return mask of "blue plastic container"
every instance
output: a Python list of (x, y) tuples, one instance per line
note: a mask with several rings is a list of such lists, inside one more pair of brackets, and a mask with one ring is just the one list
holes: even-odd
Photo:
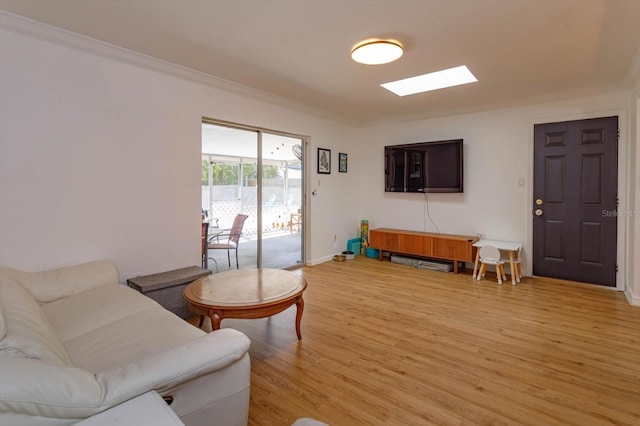
[(352, 239), (348, 240), (347, 245), (347, 251), (349, 251), (353, 252), (356, 256), (361, 254), (361, 242), (360, 238), (354, 238), (356, 239)]
[(370, 258), (378, 258), (379, 254), (379, 250), (374, 248), (370, 248), (370, 247), (366, 249), (366, 256)]

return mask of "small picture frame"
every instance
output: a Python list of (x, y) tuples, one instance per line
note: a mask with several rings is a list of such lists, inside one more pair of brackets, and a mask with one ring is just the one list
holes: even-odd
[(348, 169), (347, 170), (348, 164), (348, 155), (345, 153), (339, 153), (339, 172), (344, 173), (346, 173)]
[(317, 171), (317, 173), (322, 174), (331, 174), (331, 151), (328, 149), (318, 148)]

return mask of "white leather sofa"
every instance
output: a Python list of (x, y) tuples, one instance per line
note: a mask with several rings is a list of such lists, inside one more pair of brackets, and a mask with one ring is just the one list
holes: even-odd
[(249, 339), (237, 330), (223, 329), (208, 334), (184, 321), (149, 298), (121, 284), (116, 266), (111, 261), (98, 261), (50, 271), (29, 273), (0, 266), (0, 425), (70, 425), (152, 390), (165, 397), (173, 397), (171, 408), (186, 425), (246, 425), (248, 416), (250, 375)]

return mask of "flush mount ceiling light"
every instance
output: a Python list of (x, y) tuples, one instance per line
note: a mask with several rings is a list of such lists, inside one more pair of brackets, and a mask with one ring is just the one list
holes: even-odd
[(417, 76), (383, 84), (381, 86), (399, 96), (403, 96), (455, 86), (474, 82), (478, 81), (465, 65), (461, 66)]
[(395, 40), (388, 39), (384, 40), (380, 39), (368, 39), (359, 43), (352, 49), (351, 56), (354, 61), (364, 64), (373, 65), (389, 63), (396, 60), (402, 56), (403, 52), (403, 47), (401, 43)]

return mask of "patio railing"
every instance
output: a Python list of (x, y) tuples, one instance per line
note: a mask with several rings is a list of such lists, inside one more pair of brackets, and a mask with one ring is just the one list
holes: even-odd
[[(257, 190), (255, 186), (244, 186), (240, 189), (236, 186), (228, 185), (224, 186), (220, 185), (210, 188), (206, 186), (202, 186), (202, 208), (207, 211), (210, 218), (217, 218), (219, 227), (223, 229), (231, 228), (234, 218), (240, 213), (248, 215), (243, 230), (244, 236), (253, 236), (257, 234)], [(264, 188), (262, 192), (263, 198), (262, 212), (263, 218), (263, 233), (267, 234), (285, 231), (290, 220), (292, 214), (296, 214), (301, 203), (301, 192), (299, 180), (292, 180), (289, 186), (289, 191), (285, 195), (285, 189), (280, 186), (269, 186)]]
[[(241, 213), (249, 216), (244, 224), (243, 233), (246, 236), (253, 236), (257, 234), (257, 206), (241, 206), (240, 200), (232, 200), (230, 201), (214, 201), (213, 205), (213, 209), (209, 214), (210, 218), (218, 218), (218, 223), (220, 228), (226, 229), (230, 228), (236, 215)], [(268, 206), (263, 206), (262, 210), (263, 220), (263, 233), (271, 233), (283, 231), (288, 229), (287, 225), (290, 220), (290, 214), (297, 212), (297, 206), (293, 212), (292, 208), (281, 204), (276, 204)]]

